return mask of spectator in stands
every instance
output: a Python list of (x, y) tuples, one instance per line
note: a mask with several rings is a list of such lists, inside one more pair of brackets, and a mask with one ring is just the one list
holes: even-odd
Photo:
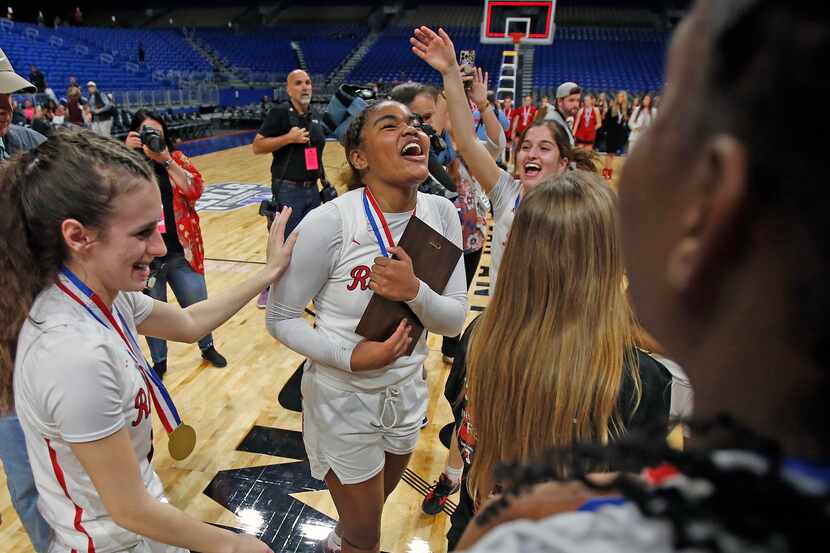
[(69, 83), (67, 89), (67, 98), (69, 98), (75, 94), (76, 88), (79, 96), (81, 93), (80, 87), (78, 83), (77, 78), (73, 75), (69, 75)]
[(628, 95), (625, 91), (619, 90), (614, 101), (608, 110), (603, 121), (603, 126), (606, 131), (606, 154), (604, 162), (603, 176), (610, 181), (613, 176), (613, 167), (615, 156), (622, 155), (627, 139), (627, 128), (629, 116), (628, 105)]
[(514, 143), (513, 148), (515, 152), (519, 145), (517, 142), (518, 137), (522, 136), (527, 128), (531, 126), (535, 120), (537, 112), (536, 108), (533, 104), (533, 96), (528, 94), (523, 99), (523, 103), (521, 107), (514, 110), (512, 125), (514, 132)]
[(83, 15), (81, 10), (79, 6), (76, 6), (76, 7), (73, 13), (73, 21), (75, 26), (81, 26), (83, 23)]
[(45, 76), (43, 74), (35, 65), (30, 65), (30, 72), (29, 79), (33, 84), (36, 88), (38, 93), (44, 93), (46, 88)]
[[(505, 131), (505, 135), (508, 145), (512, 144), (514, 129), (514, 119), (515, 109), (513, 106), (513, 97), (507, 94), (502, 101), (502, 109), (509, 125)], [(510, 154), (512, 150), (512, 146), (505, 149), (505, 162), (509, 163), (511, 158)]]
[[(37, 553), (47, 553), (51, 539), (52, 531), (37, 509), (38, 494), (36, 489), (25, 443), (24, 433), (13, 407), (6, 398), (0, 396), (0, 457), (5, 471), (7, 484), (12, 504)], [(15, 73), (5, 53), (0, 49), (0, 164), (16, 153), (26, 151), (36, 147), (46, 139), (35, 131), (12, 124), (13, 102), (11, 93), (32, 93), (36, 90), (34, 86)], [(4, 326), (2, 339), (5, 344), (9, 339)], [(11, 360), (1, 357), (0, 364), (4, 365)], [(3, 266), (4, 279), (9, 267)]]
[(28, 125), (28, 121), (19, 105), (14, 98), (10, 98), (11, 111), (11, 125), (26, 126)]
[(578, 146), (593, 151), (598, 131), (602, 125), (602, 117), (599, 109), (594, 104), (594, 98), (592, 94), (587, 94), (584, 99), (584, 104), (575, 117), (574, 132), (575, 139)]
[(37, 25), (41, 27), (45, 25), (45, 17), (42, 11), (40, 10), (39, 9), (38, 13), (36, 21), (37, 21)]
[(550, 106), (549, 99), (547, 96), (543, 96), (540, 101), (540, 103), (537, 111), (546, 114), (549, 107)]
[(628, 152), (630, 153), (639, 139), (652, 123), (657, 114), (657, 110), (653, 106), (652, 96), (649, 94), (644, 94), (641, 105), (636, 107), (633, 111), (629, 122), (629, 126), (631, 130), (629, 137), (629, 145)]
[[(292, 215), (285, 230), (289, 235), (309, 211), (321, 204), (317, 182), (323, 176), (323, 151), (325, 144), (325, 132), (310, 107), (313, 89), (311, 79), (305, 71), (298, 69), (289, 74), (287, 80), (287, 90), (289, 101), (270, 110), (258, 131), (252, 144), (253, 154), (273, 154), (271, 167), (273, 199), (280, 205), (292, 207)], [(267, 287), (257, 300), (257, 306), (263, 310), (267, 305)]]
[(142, 64), (145, 62), (145, 51), (142, 42), (139, 42), (138, 47), (138, 62)]
[(54, 101), (49, 100), (45, 105), (37, 107), (35, 116), (32, 122), (32, 129), (47, 137), (51, 134), (52, 128), (52, 121), (54, 117), (54, 111), (57, 105)]
[[(161, 232), (166, 246), (166, 254), (154, 261), (156, 276), (154, 285), (150, 287), (148, 295), (161, 301), (167, 302), (167, 283), (172, 289), (180, 306), (185, 307), (207, 299), (207, 290), (204, 275), (204, 251), (196, 204), (203, 191), (203, 181), (200, 173), (186, 156), (175, 150), (166, 125), (162, 117), (149, 110), (139, 109), (133, 117), (125, 143), (129, 148), (142, 151), (144, 155), (151, 163), (161, 192), (162, 212)], [(167, 372), (167, 344), (165, 340), (147, 337), (155, 371), (161, 378)], [(215, 349), (212, 334), (206, 334), (198, 343), (203, 358), (216, 367), (225, 367), (228, 361)], [(161, 152), (154, 151), (142, 142), (140, 135), (145, 129), (155, 131), (163, 139), (165, 147)]]
[(53, 126), (63, 126), (66, 121), (66, 105), (63, 103), (57, 103), (57, 104), (54, 110), (54, 114), (52, 120)]
[(581, 96), (581, 88), (575, 83), (571, 82), (567, 82), (560, 85), (557, 90), (556, 99), (556, 104), (553, 110), (548, 110), (545, 119), (554, 121), (564, 128), (567, 134), (572, 147), (576, 145), (574, 134), (571, 127), (568, 123), (568, 119), (573, 117), (578, 113)]
[(66, 108), (68, 116), (68, 122), (78, 126), (85, 127), (85, 120), (83, 110), (83, 106), (81, 102), (81, 95), (80, 88), (76, 87), (70, 87), (68, 91), (69, 93)]
[[(600, 113), (600, 120), (604, 123), (607, 112), (609, 108), (608, 95), (606, 92), (601, 92), (597, 97), (596, 105)], [(595, 144), (595, 149), (600, 152), (606, 152), (607, 149), (606, 144), (606, 129), (601, 124), (598, 128)]]
[(34, 104), (30, 98), (25, 98), (23, 101), (23, 105), (22, 112), (28, 124), (31, 124), (35, 114), (35, 108)]
[(93, 131), (103, 136), (111, 136), (111, 131), (113, 123), (113, 116), (115, 111), (115, 107), (106, 94), (98, 90), (95, 82), (89, 80), (87, 87), (89, 94), (88, 102), (90, 106), (92, 121), (91, 127)]

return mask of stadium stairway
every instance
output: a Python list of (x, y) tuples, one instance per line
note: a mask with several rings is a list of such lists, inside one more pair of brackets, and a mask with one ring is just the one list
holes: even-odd
[(381, 32), (371, 31), (363, 41), (353, 52), (349, 57), (345, 59), (338, 69), (335, 70), (328, 80), (329, 83), (342, 83), (346, 77), (364, 58), (380, 36)]
[(230, 86), (237, 87), (244, 87), (246, 84), (235, 71), (233, 67), (225, 62), (207, 43), (197, 37), (192, 33), (184, 32), (185, 39), (197, 53), (198, 53), (214, 67), (220, 73)]

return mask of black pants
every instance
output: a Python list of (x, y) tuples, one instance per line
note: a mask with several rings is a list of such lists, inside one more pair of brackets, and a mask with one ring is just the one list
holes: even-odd
[[(465, 268), (467, 287), (468, 291), (475, 276), (478, 265), (482, 256), (483, 248), (476, 251), (465, 253), (463, 256)], [(442, 354), (451, 357), (455, 357), (460, 340), (460, 335), (453, 337), (444, 337), (442, 343)]]

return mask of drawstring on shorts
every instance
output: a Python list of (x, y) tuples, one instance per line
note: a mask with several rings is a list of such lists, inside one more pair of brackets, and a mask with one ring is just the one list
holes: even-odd
[[(398, 413), (395, 404), (400, 396), (400, 389), (396, 386), (389, 386), (385, 388), (385, 394), (383, 402), (383, 406), (380, 415), (380, 427), (385, 430), (389, 430), (395, 427), (398, 421)], [(392, 413), (393, 418), (392, 422), (389, 426), (385, 423), (387, 408), (390, 408)]]

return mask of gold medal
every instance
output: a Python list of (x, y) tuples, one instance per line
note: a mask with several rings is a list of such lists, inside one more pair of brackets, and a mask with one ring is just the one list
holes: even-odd
[(176, 460), (182, 460), (188, 457), (194, 449), (196, 442), (196, 434), (194, 428), (186, 424), (180, 424), (168, 437), (168, 449), (172, 458)]

